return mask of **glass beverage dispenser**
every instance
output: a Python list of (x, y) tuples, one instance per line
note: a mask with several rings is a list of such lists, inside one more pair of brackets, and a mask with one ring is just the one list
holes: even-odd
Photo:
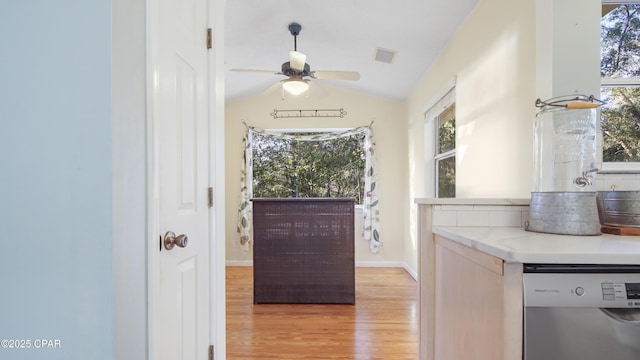
[(596, 169), (596, 143), (597, 111), (598, 105), (593, 97), (579, 96), (575, 95), (555, 98), (546, 101), (536, 100), (536, 106), (542, 109), (537, 113), (534, 124), (534, 191), (538, 192), (559, 191), (592, 191)]
[(596, 164), (596, 135), (599, 101), (592, 96), (570, 95), (542, 101), (538, 99), (535, 105), (541, 109), (536, 115), (534, 123), (534, 150), (533, 189), (528, 220), (524, 228), (529, 231), (560, 234), (581, 235), (600, 235), (600, 225), (597, 210), (595, 186)]

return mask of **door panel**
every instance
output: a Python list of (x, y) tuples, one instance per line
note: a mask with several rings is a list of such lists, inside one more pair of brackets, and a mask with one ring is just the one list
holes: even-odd
[(151, 61), (154, 73), (152, 108), (154, 181), (157, 191), (154, 195), (157, 206), (157, 232), (162, 235), (164, 244), (167, 232), (187, 235), (187, 242), (169, 249), (163, 246), (157, 255), (157, 267), (154, 311), (152, 315), (152, 329), (153, 358), (171, 360), (205, 360), (208, 356), (209, 330), (210, 249), (209, 228), (210, 211), (206, 205), (209, 170), (208, 99), (207, 86), (208, 76), (206, 38), (206, 0), (154, 0), (155, 10), (152, 15)]
[(197, 167), (196, 166), (197, 160), (196, 156), (198, 140), (197, 134), (196, 117), (197, 112), (196, 103), (196, 71), (187, 63), (181, 58), (177, 56), (176, 61), (177, 66), (176, 73), (176, 88), (177, 114), (179, 141), (178, 150), (180, 154), (179, 164), (180, 168), (178, 173), (180, 182), (180, 210), (187, 211), (196, 212)]
[(178, 288), (180, 292), (180, 303), (177, 308), (182, 310), (181, 318), (182, 350), (182, 359), (197, 359), (196, 355), (198, 351), (197, 347), (198, 341), (197, 326), (198, 317), (197, 310), (198, 300), (197, 268), (197, 258), (189, 258), (178, 264), (178, 269), (180, 276), (178, 284)]

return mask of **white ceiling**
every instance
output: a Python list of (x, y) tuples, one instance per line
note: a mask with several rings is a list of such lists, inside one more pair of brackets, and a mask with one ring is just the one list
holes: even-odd
[[(297, 39), (297, 50), (307, 55), (307, 61), (312, 70), (357, 71), (361, 77), (359, 81), (310, 80), (314, 83), (337, 87), (394, 100), (403, 100), (407, 98), (418, 81), (438, 55), (479, 0), (227, 0), (226, 4), (225, 25), (225, 53), (226, 101), (232, 101), (261, 94), (285, 76), (271, 74), (230, 72), (229, 69), (251, 69), (280, 71), (282, 63), (289, 61), (289, 51), (294, 49), (293, 38), (288, 29), (289, 23), (296, 22), (303, 27)], [(374, 61), (375, 49), (380, 48), (397, 51), (395, 61), (391, 64)]]

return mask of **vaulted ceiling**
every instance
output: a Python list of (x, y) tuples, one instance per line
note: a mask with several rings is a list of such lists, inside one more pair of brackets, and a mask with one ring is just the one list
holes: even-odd
[[(360, 81), (310, 79), (313, 86), (338, 87), (393, 100), (403, 100), (407, 98), (418, 81), (443, 49), (476, 4), (478, 0), (230, 0), (226, 2), (225, 27), (225, 54), (226, 100), (231, 101), (263, 94), (268, 89), (279, 91), (273, 85), (287, 78), (283, 75), (272, 74), (281, 71), (281, 65), (289, 59), (289, 51), (294, 49), (294, 39), (287, 26), (294, 21), (303, 27), (297, 38), (297, 50), (307, 56), (306, 62), (311, 66), (311, 70), (356, 71), (360, 73)], [(375, 60), (377, 49), (395, 52), (392, 63)], [(229, 69), (246, 69), (269, 70), (274, 73), (233, 72)]]

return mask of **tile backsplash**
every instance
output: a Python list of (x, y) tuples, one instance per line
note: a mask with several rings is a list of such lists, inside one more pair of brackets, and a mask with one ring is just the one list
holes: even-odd
[(471, 227), (524, 227), (524, 223), (528, 218), (528, 213), (529, 207), (521, 205), (463, 205), (450, 204), (446, 205), (433, 205), (433, 226), (448, 226)]

